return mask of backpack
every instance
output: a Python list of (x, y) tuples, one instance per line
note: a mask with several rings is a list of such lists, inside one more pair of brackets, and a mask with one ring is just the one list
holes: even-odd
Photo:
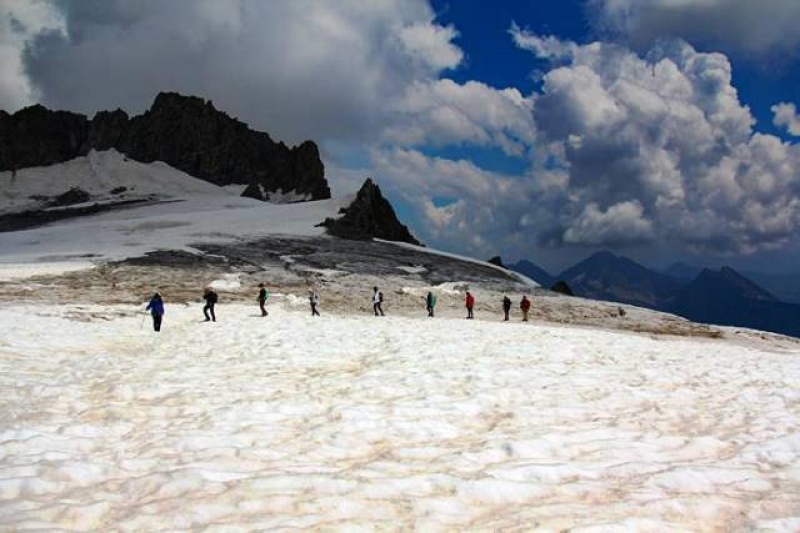
[(381, 292), (378, 293), (379, 301), (381, 303), (383, 303), (383, 293)]
[(209, 295), (209, 299), (210, 303), (215, 304), (216, 304), (218, 300), (218, 296), (216, 292), (212, 291)]

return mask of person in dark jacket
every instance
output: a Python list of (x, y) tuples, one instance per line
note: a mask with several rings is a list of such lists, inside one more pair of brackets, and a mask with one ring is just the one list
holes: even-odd
[(436, 302), (436, 298), (433, 293), (429, 291), (426, 297), (426, 309), (428, 313), (428, 317), (434, 317), (434, 314)]
[(529, 314), (531, 306), (531, 301), (524, 295), (520, 303), (520, 308), (523, 314), (523, 321), (528, 321)]
[(321, 316), (317, 309), (318, 305), (319, 305), (320, 299), (319, 295), (313, 290), (309, 290), (309, 301), (311, 309), (312, 316)]
[(159, 293), (155, 293), (150, 300), (146, 308), (146, 311), (150, 311), (152, 317), (154, 330), (160, 332), (164, 310), (163, 301)]
[(465, 304), (467, 311), (467, 319), (474, 319), (473, 310), (475, 302), (474, 296), (468, 291), (466, 293)]
[(266, 302), (269, 297), (269, 294), (266, 289), (264, 283), (259, 283), (259, 289), (258, 300), (261, 313), (261, 316), (264, 317), (268, 316), (268, 313), (265, 307)]
[(503, 299), (503, 301), (504, 321), (508, 321), (510, 312), (512, 306), (512, 302), (510, 298), (506, 295)]
[(203, 297), (206, 303), (203, 309), (205, 321), (212, 321), (216, 322), (215, 309), (215, 305), (218, 300), (218, 296), (216, 292), (209, 288), (206, 288)]

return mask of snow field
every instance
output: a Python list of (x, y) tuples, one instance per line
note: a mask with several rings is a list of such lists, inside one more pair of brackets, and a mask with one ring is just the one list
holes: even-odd
[[(191, 245), (198, 242), (230, 242), (267, 235), (322, 236), (325, 228), (314, 227), (328, 217), (335, 217), (341, 207), (352, 202), (352, 197), (294, 204), (272, 204), (239, 196), (235, 187), (220, 187), (188, 175), (162, 162), (138, 163), (113, 150), (101, 152), (92, 151), (89, 155), (51, 166), (22, 169), (15, 174), (0, 171), (0, 212), (5, 213), (42, 207), (31, 195), (55, 196), (77, 186), (94, 195), (88, 205), (111, 200), (135, 199), (153, 195), (165, 201), (154, 205), (145, 205), (63, 220), (58, 223), (23, 231), (0, 232), (0, 277), (3, 273), (2, 265), (36, 264), (63, 265), (62, 272), (70, 271), (69, 262), (120, 260), (156, 250), (192, 250)], [(126, 187), (126, 191), (118, 197), (109, 193), (117, 187)], [(292, 193), (286, 193), (280, 200), (292, 200)]]
[(212, 530), (313, 528), (442, 530), (451, 528), (599, 531), (652, 531), (793, 530), (800, 521), (800, 362), (797, 353), (761, 351), (720, 341), (662, 338), (547, 325), (435, 319), (311, 316), (275, 306), (263, 320), (255, 306), (218, 305), (218, 323), (201, 323), (200, 306), (168, 305), (161, 335), (130, 307), (81, 307), (7, 306), (0, 309), (0, 521), (0, 529), (170, 530), (208, 527)]
[(66, 162), (48, 166), (21, 169), (16, 172), (0, 172), (0, 211), (12, 211), (16, 209), (34, 207), (38, 204), (30, 196), (57, 196), (76, 186), (95, 196), (111, 198), (110, 190), (120, 187), (126, 187), (122, 197), (132, 197), (156, 194), (163, 196), (176, 196), (197, 194), (214, 195), (230, 195), (230, 192), (206, 181), (197, 179), (162, 162), (142, 163), (127, 158), (115, 150), (98, 152), (93, 150), (86, 156), (76, 158)]

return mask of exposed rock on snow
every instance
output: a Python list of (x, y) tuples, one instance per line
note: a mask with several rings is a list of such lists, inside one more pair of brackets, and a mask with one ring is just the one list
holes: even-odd
[(560, 280), (555, 282), (552, 286), (550, 290), (554, 292), (569, 296), (574, 296), (574, 294), (568, 283), (562, 280)]
[(356, 240), (367, 240), (376, 238), (391, 241), (404, 242), (419, 245), (419, 241), (411, 235), (407, 227), (398, 220), (394, 210), (391, 205), (383, 196), (379, 188), (371, 179), (367, 179), (358, 192), (354, 201), (341, 211), (342, 216), (335, 218), (327, 218), (323, 223), (329, 234), (342, 238)]

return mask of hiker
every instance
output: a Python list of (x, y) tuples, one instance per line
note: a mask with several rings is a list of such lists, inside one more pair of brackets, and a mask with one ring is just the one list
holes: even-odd
[(378, 290), (378, 287), (374, 287), (373, 290), (373, 298), (372, 298), (374, 314), (376, 316), (384, 316), (384, 313), (382, 309), (383, 296), (382, 292)]
[(309, 290), (309, 301), (311, 309), (312, 316), (321, 316), (317, 309), (320, 299), (319, 295), (313, 290)]
[(156, 332), (160, 332), (162, 320), (164, 313), (164, 306), (160, 293), (155, 293), (150, 300), (145, 311), (150, 311), (153, 321), (153, 327)]
[(467, 312), (467, 319), (474, 319), (473, 310), (475, 302), (474, 296), (467, 290), (465, 301)]
[(210, 320), (216, 322), (215, 312), (214, 307), (218, 300), (218, 296), (216, 292), (209, 288), (206, 288), (203, 297), (206, 303), (203, 309), (204, 314), (206, 322)]
[(266, 302), (269, 297), (269, 294), (266, 289), (264, 283), (259, 283), (259, 289), (258, 300), (261, 313), (261, 316), (264, 317), (268, 316), (268, 313), (265, 307)]
[(512, 305), (512, 302), (510, 298), (506, 295), (505, 295), (503, 299), (503, 301), (504, 321), (509, 321), (509, 316)]
[(426, 297), (426, 309), (428, 313), (428, 317), (434, 317), (434, 311), (436, 303), (436, 298), (433, 293), (429, 291)]
[(523, 297), (520, 303), (520, 308), (523, 314), (523, 321), (528, 321), (529, 314), (531, 303), (527, 296), (523, 296)]

